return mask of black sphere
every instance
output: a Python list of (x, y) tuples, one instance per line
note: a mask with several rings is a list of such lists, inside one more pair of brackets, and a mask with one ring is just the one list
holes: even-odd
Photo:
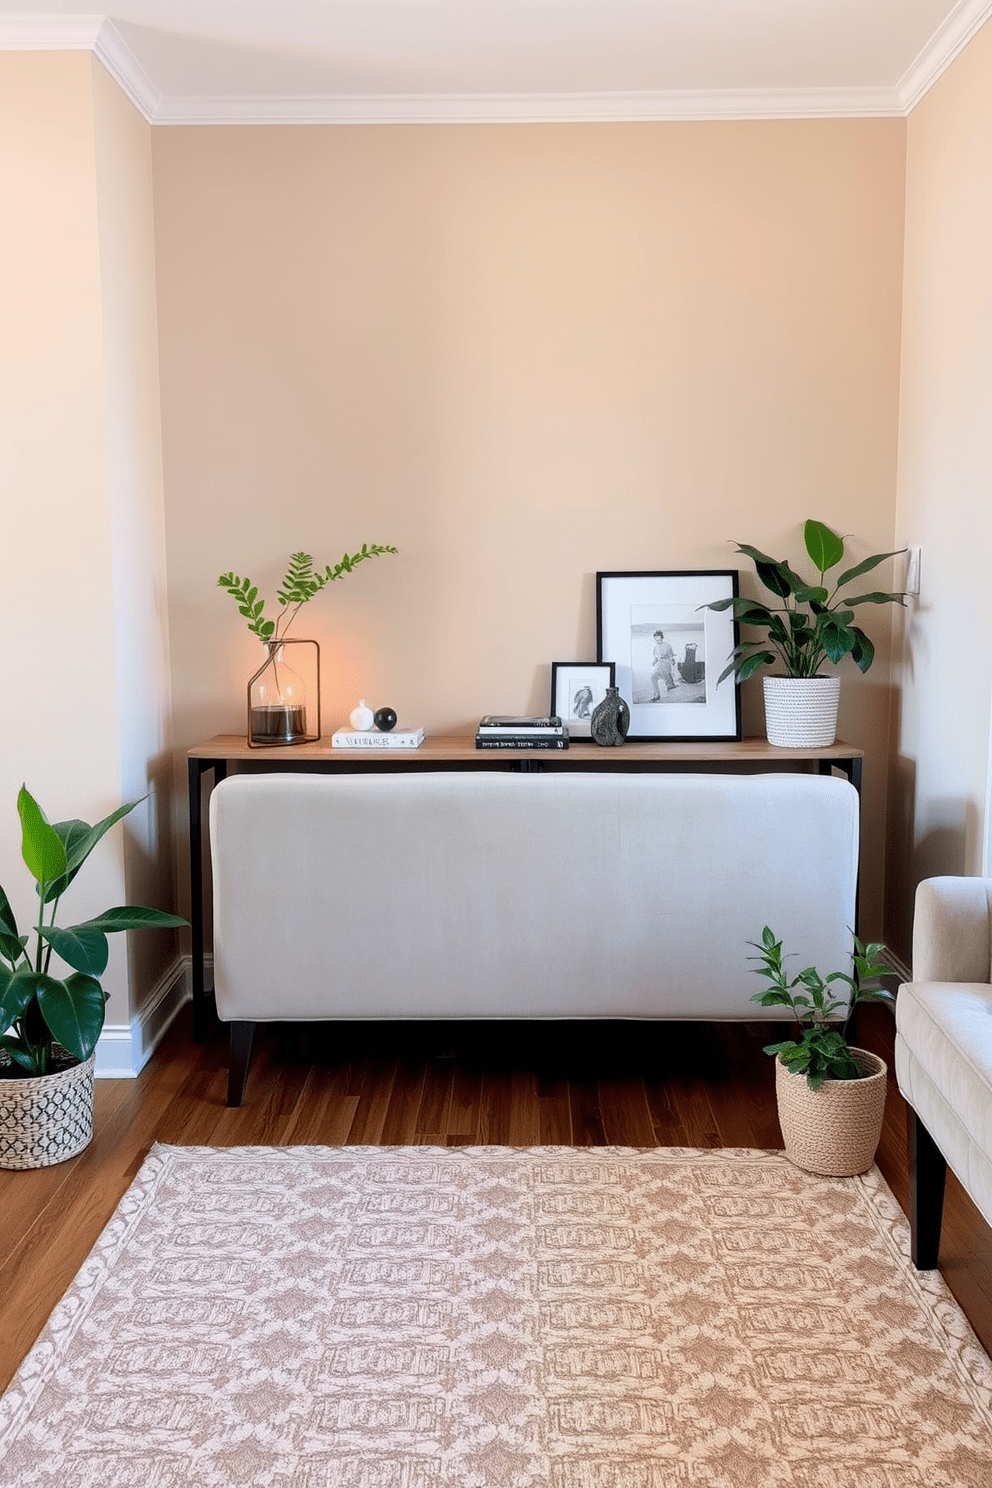
[(377, 729), (383, 732), (388, 732), (394, 727), (397, 721), (397, 714), (392, 708), (384, 707), (375, 711), (374, 716), (374, 722)]

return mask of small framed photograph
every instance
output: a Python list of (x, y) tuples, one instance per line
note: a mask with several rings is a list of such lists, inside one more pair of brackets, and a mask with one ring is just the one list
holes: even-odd
[(738, 596), (738, 570), (597, 573), (597, 645), (600, 661), (614, 663), (617, 688), (631, 710), (629, 739), (650, 742), (670, 741), (737, 740), (741, 738), (740, 689), (733, 675), (717, 683), (737, 644), (738, 630), (731, 608), (720, 612), (704, 608), (712, 602)]
[(602, 661), (581, 663), (551, 662), (551, 692), (550, 713), (559, 715), (567, 728), (571, 739), (591, 738), (591, 717), (594, 709), (605, 697), (607, 687), (615, 685), (615, 666), (613, 662)]

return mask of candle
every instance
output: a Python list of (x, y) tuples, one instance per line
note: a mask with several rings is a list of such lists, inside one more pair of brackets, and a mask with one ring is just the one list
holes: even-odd
[(274, 704), (262, 706), (251, 706), (249, 714), (249, 733), (252, 742), (261, 744), (296, 743), (306, 739), (306, 709), (304, 705), (289, 706)]

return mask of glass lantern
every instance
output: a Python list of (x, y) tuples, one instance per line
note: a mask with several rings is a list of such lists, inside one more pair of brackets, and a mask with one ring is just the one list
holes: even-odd
[(319, 646), (315, 640), (293, 638), (265, 641), (266, 659), (250, 679), (247, 686), (248, 726), (247, 739), (250, 747), (274, 747), (316, 742), (320, 737), (320, 703)]

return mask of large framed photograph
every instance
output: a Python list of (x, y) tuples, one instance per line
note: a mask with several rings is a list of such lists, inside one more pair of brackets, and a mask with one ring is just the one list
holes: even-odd
[(738, 595), (738, 570), (597, 573), (597, 644), (599, 660), (614, 663), (617, 688), (631, 710), (629, 738), (651, 742), (668, 741), (738, 740), (742, 737), (739, 687), (733, 675), (717, 683), (737, 643), (738, 628), (731, 608), (719, 612), (704, 608), (713, 601), (731, 599)]
[(615, 667), (613, 662), (551, 662), (551, 690), (550, 713), (560, 715), (572, 739), (591, 738), (591, 718), (593, 710), (605, 697), (607, 687), (615, 685)]

